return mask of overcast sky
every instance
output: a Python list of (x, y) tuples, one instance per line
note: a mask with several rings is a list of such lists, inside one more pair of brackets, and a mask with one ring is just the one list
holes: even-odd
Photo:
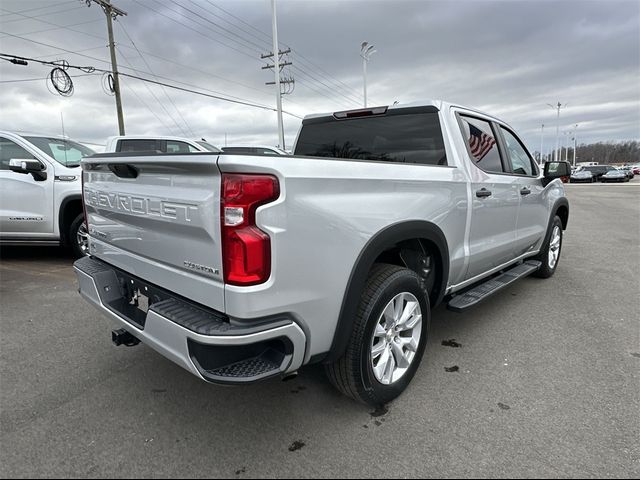
[[(284, 110), (297, 116), (362, 107), (363, 76), (359, 45), (366, 40), (377, 48), (368, 65), (368, 106), (410, 102), (437, 98), (481, 109), (506, 120), (520, 132), (531, 150), (539, 150), (541, 125), (545, 124), (545, 153), (555, 140), (556, 112), (546, 104), (568, 104), (561, 112), (560, 131), (570, 131), (576, 123), (578, 143), (640, 139), (640, 1), (402, 1), (327, 1), (277, 0), (280, 49), (292, 48), (288, 60), (293, 63), (283, 74), (295, 78), (295, 91), (284, 97)], [(275, 87), (264, 84), (274, 79), (260, 55), (271, 51), (271, 0), (112, 0), (128, 15), (113, 22), (119, 67), (122, 72), (241, 101), (275, 107)], [(89, 75), (70, 69), (75, 91), (69, 98), (53, 94), (45, 79), (52, 68), (31, 62), (25, 67), (2, 61), (0, 65), (0, 129), (61, 134), (61, 111), (66, 134), (75, 139), (104, 145), (106, 137), (118, 134), (115, 100), (105, 92), (103, 74)], [(277, 122), (275, 112), (178, 91), (124, 77), (121, 83), (127, 134), (156, 134), (204, 138), (217, 145), (242, 143), (277, 145)], [(110, 68), (105, 14), (95, 3), (89, 9), (84, 0), (0, 0), (0, 53), (50, 60), (66, 60), (73, 65)], [(290, 148), (301, 122), (296, 116), (284, 114), (286, 147)]]

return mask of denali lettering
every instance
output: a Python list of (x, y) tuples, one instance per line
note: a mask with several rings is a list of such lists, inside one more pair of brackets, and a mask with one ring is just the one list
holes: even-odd
[(85, 201), (87, 205), (98, 207), (113, 211), (129, 212), (134, 214), (156, 216), (164, 218), (180, 220), (186, 222), (192, 222), (196, 217), (198, 209), (196, 205), (191, 204), (167, 201), (139, 196), (132, 196), (120, 193), (110, 193), (91, 190), (85, 188)]

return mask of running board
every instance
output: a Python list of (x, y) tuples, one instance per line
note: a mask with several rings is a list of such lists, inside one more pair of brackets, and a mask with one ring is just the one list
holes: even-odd
[(523, 263), (516, 266), (508, 270), (496, 277), (490, 279), (476, 286), (465, 292), (455, 296), (448, 303), (447, 308), (455, 312), (462, 312), (476, 305), (482, 301), (506, 287), (517, 280), (525, 277), (537, 271), (542, 265), (541, 261), (528, 260)]

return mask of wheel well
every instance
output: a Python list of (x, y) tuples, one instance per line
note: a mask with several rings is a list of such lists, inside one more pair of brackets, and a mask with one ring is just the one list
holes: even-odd
[(566, 230), (568, 222), (568, 214), (569, 216), (568, 208), (565, 206), (561, 206), (556, 210), (556, 215), (560, 217), (563, 226), (563, 230)]
[(59, 219), (60, 235), (63, 243), (68, 243), (68, 231), (71, 224), (77, 216), (83, 212), (81, 197), (80, 196), (67, 199), (62, 202)]
[(408, 268), (416, 272), (422, 280), (423, 289), (427, 292), (431, 305), (435, 305), (438, 299), (440, 286), (442, 283), (443, 270), (442, 265), (442, 257), (438, 248), (432, 241), (422, 238), (413, 238), (415, 239), (404, 240), (387, 248), (375, 259), (374, 263), (385, 263)]

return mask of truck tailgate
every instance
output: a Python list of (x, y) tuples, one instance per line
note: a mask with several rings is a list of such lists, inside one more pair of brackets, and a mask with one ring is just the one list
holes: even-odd
[(216, 154), (199, 153), (186, 155), (110, 154), (97, 155), (83, 160), (84, 198), (90, 238), (90, 254), (137, 276), (151, 279), (158, 285), (219, 311), (224, 311), (224, 287), (223, 283), (220, 220), (220, 177)]

